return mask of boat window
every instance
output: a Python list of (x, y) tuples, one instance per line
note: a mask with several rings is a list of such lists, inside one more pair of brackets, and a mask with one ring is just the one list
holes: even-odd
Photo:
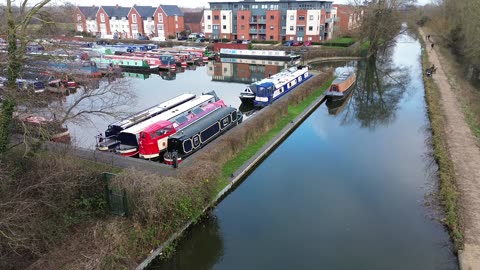
[(221, 128), (223, 129), (227, 127), (228, 127), (231, 122), (231, 119), (229, 114), (228, 116), (222, 119), (221, 122)]
[(193, 144), (195, 148), (199, 146), (200, 144), (200, 139), (199, 135), (195, 135), (193, 138)]
[(189, 120), (188, 119), (186, 116), (181, 116), (177, 118), (176, 117), (175, 122), (180, 125), (181, 124)]
[(273, 85), (271, 86), (269, 86), (268, 89), (269, 95), (272, 95), (274, 91), (274, 89)]
[(204, 142), (205, 142), (214, 136), (220, 131), (220, 127), (218, 122), (217, 122), (205, 130), (201, 133), (201, 141)]
[(338, 89), (336, 85), (332, 85), (332, 91), (338, 91)]
[(192, 146), (192, 141), (189, 139), (183, 142), (183, 148), (185, 153), (187, 153), (191, 152), (193, 147)]
[(151, 139), (154, 139), (155, 137), (155, 132), (151, 132), (150, 135)]
[(260, 96), (265, 96), (265, 88), (263, 87), (258, 87), (258, 93), (256, 93)]
[(231, 113), (232, 119), (232, 121), (236, 121), (237, 119), (237, 112), (235, 111)]
[(195, 108), (193, 111), (194, 114), (197, 115), (203, 112), (204, 111), (200, 108)]
[(168, 132), (164, 129), (160, 129), (156, 131), (156, 135), (158, 136), (162, 136)]
[(145, 132), (141, 132), (140, 137), (143, 139), (145, 139)]

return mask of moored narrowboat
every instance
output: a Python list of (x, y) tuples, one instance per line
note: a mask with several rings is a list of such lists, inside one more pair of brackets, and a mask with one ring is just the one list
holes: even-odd
[(225, 107), (217, 110), (204, 117), (188, 127), (168, 138), (168, 146), (167, 151), (164, 155), (164, 163), (171, 165), (175, 167), (187, 157), (195, 152), (222, 134), (242, 122), (243, 117), (242, 113), (231, 107)]
[(153, 124), (140, 133), (139, 146), (139, 156), (142, 158), (149, 159), (158, 157), (162, 157), (162, 153), (167, 150), (168, 141), (168, 137), (181, 131), (187, 127), (218, 109), (222, 108), (226, 106), (222, 100), (218, 100), (218, 101), (200, 106), (188, 112), (186, 115), (182, 115), (168, 121), (160, 121)]
[(354, 83), (355, 83), (356, 79), (355, 73), (352, 71), (347, 71), (349, 72), (344, 72), (339, 75), (332, 83), (330, 87), (326, 92), (325, 95), (326, 95), (327, 99), (343, 99), (348, 96), (348, 94), (352, 91)]
[(265, 107), (286, 94), (291, 91), (299, 85), (303, 83), (307, 80), (312, 77), (308, 70), (308, 66), (299, 66), (295, 67), (292, 67), (285, 70), (261, 81), (256, 84), (256, 91), (254, 101), (254, 105), (258, 107)]
[(117, 140), (118, 134), (122, 131), (150, 118), (151, 118), (182, 104), (195, 98), (197, 96), (193, 94), (183, 94), (146, 109), (128, 117), (124, 119), (113, 123), (109, 125), (103, 136), (97, 136), (97, 150), (105, 151), (113, 148), (121, 142)]
[(215, 93), (211, 94), (206, 94), (184, 103), (171, 109), (167, 111), (135, 125), (120, 132), (117, 138), (120, 142), (115, 150), (119, 153), (124, 156), (137, 156), (139, 152), (138, 145), (139, 147), (139, 134), (151, 125), (158, 122), (161, 120), (167, 121), (166, 120), (172, 121), (175, 118), (184, 116), (186, 114), (190, 111), (196, 108), (204, 105), (209, 103), (218, 101), (218, 98)]

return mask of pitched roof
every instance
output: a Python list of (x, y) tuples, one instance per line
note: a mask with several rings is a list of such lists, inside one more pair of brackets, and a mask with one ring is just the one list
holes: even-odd
[(184, 15), (184, 22), (187, 23), (200, 23), (203, 15), (203, 11), (199, 11), (201, 12), (185, 12)]
[(177, 5), (160, 5), (160, 6), (166, 14), (168, 16), (173, 16), (177, 15), (178, 16), (184, 16), (184, 14)]
[(130, 7), (112, 6), (101, 6), (110, 18), (111, 17), (115, 17), (119, 18), (123, 17), (127, 17), (129, 12), (131, 8)]
[(97, 10), (98, 12), (99, 7), (91, 6), (88, 7), (84, 6), (78, 6), (78, 8), (83, 14), (86, 18), (95, 18), (96, 16)]
[(156, 8), (155, 7), (147, 6), (134, 6), (133, 9), (134, 7), (142, 18), (153, 17), (156, 10)]

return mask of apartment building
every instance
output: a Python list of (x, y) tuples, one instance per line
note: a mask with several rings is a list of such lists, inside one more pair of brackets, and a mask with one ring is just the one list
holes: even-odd
[(132, 38), (136, 38), (140, 35), (147, 36), (155, 36), (167, 38), (171, 36), (175, 37), (185, 29), (183, 13), (176, 5), (159, 5), (158, 7), (144, 6), (122, 7), (118, 6), (98, 6), (84, 7), (78, 6), (75, 11), (76, 30), (80, 32), (90, 33), (104, 37)]
[(348, 34), (361, 26), (361, 21), (364, 14), (364, 10), (348, 5), (339, 5), (335, 4), (334, 7), (336, 11), (338, 19), (336, 26), (339, 32), (343, 34)]
[(204, 11), (203, 26), (204, 24), (204, 32), (207, 38), (221, 39), (225, 38), (228, 39), (271, 40), (282, 41), (288, 40), (317, 42), (332, 38), (334, 20), (332, 20), (332, 1), (300, 1), (292, 0), (266, 1), (244, 0), (245, 1), (227, 2), (210, 2), (210, 8)]

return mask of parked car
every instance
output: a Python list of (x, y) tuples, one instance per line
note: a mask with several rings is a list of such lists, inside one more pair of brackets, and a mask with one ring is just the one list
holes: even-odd
[(244, 40), (243, 39), (242, 44), (249, 44), (252, 42), (249, 40)]
[(196, 43), (198, 43), (205, 42), (205, 38), (201, 37), (200, 37), (196, 39)]
[(303, 42), (299, 41), (294, 41), (292, 45), (293, 46), (299, 46), (303, 45)]
[(179, 35), (177, 38), (177, 40), (186, 40), (189, 38), (186, 36)]
[(303, 43), (304, 44), (302, 45), (307, 47), (312, 45), (312, 42), (310, 41), (306, 41)]
[(163, 37), (154, 37), (150, 40), (155, 41), (161, 41), (159, 42), (164, 41), (165, 41), (167, 40)]
[(141, 34), (138, 34), (137, 39), (138, 40), (149, 40), (148, 36), (145, 36)]
[(293, 40), (288, 40), (290, 41), (287, 41), (282, 45), (287, 46), (293, 46), (294, 42)]

